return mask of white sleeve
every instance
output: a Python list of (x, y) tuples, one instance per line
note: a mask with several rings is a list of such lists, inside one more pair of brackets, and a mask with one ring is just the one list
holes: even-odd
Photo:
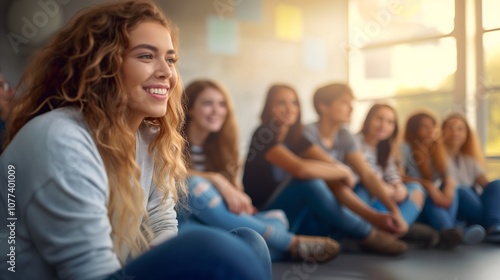
[(147, 209), (149, 216), (149, 222), (155, 238), (151, 242), (150, 246), (156, 246), (167, 240), (176, 236), (178, 231), (178, 222), (172, 195), (170, 193), (166, 200), (162, 201), (164, 196), (153, 183), (147, 205)]

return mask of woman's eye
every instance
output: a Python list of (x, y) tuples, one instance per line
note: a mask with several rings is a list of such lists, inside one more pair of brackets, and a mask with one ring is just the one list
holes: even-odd
[(169, 58), (167, 58), (166, 61), (169, 66), (171, 66), (175, 65), (175, 64), (178, 60), (177, 58), (173, 57)]
[(139, 58), (144, 59), (152, 60), (153, 59), (153, 55), (149, 54), (143, 54), (139, 56)]

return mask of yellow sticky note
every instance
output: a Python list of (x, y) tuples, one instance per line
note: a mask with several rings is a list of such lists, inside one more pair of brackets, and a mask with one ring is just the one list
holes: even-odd
[(303, 18), (301, 9), (295, 6), (289, 5), (279, 4), (276, 8), (276, 16), (275, 31), (277, 38), (285, 40), (296, 41), (301, 41), (303, 36)]

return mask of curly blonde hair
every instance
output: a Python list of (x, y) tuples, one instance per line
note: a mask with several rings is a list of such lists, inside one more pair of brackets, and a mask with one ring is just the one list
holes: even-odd
[[(149, 242), (153, 237), (148, 222), (148, 215), (143, 203), (145, 195), (139, 183), (141, 171), (135, 160), (135, 132), (130, 130), (127, 122), (129, 110), (128, 105), (128, 97), (125, 93), (123, 79), (120, 74), (124, 56), (129, 44), (130, 31), (139, 23), (147, 21), (156, 22), (168, 28), (175, 50), (179, 47), (177, 30), (166, 18), (158, 7), (150, 1), (133, 0), (105, 4), (85, 9), (78, 13), (65, 28), (58, 33), (49, 45), (41, 51), (27, 69), (21, 80), (22, 94), (15, 101), (8, 122), (6, 146), (26, 123), (35, 117), (57, 108), (71, 106), (79, 108), (92, 135), (105, 165), (109, 184), (108, 217), (112, 226), (112, 235), (115, 249), (119, 256), (124, 244), (128, 247), (132, 256), (136, 256), (149, 248)], [(175, 202), (187, 193), (184, 181), (187, 173), (183, 156), (184, 140), (180, 133), (184, 118), (184, 114), (181, 101), (182, 89), (180, 78), (179, 79), (168, 102), (166, 115), (158, 118), (146, 118), (143, 123), (156, 128), (157, 133), (149, 145), (149, 152), (154, 161), (154, 181), (157, 187), (164, 195), (164, 201), (171, 194)]]

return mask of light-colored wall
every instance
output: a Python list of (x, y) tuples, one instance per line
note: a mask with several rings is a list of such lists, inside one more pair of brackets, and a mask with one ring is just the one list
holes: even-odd
[[(237, 118), (240, 128), (240, 139), (242, 150), (246, 148), (246, 142), (259, 122), (258, 118), (263, 104), (266, 92), (271, 84), (279, 82), (289, 84), (296, 88), (300, 95), (304, 121), (314, 121), (315, 115), (311, 101), (312, 94), (319, 85), (334, 80), (347, 80), (347, 60), (340, 46), (347, 41), (347, 3), (342, 0), (283, 1), (271, 0), (264, 0), (263, 18), (261, 22), (239, 22), (240, 37), (239, 53), (235, 56), (211, 54), (207, 49), (206, 17), (217, 13), (212, 1), (186, 0), (181, 4), (176, 1), (161, 2), (167, 15), (179, 26), (181, 42), (181, 60), (179, 64), (180, 71), (186, 84), (197, 78), (206, 77), (218, 80), (227, 86), (234, 100)], [(328, 60), (326, 69), (322, 71), (308, 70), (304, 65), (304, 40), (299, 42), (288, 42), (277, 39), (274, 34), (274, 13), (277, 3), (293, 4), (301, 8), (303, 12), (304, 38), (311, 36), (323, 38), (328, 46)], [(231, 19), (232, 15), (228, 12), (223, 18)], [(167, 8), (175, 2), (172, 9)]]
[[(262, 19), (256, 22), (238, 21), (239, 35), (239, 49), (236, 55), (223, 55), (210, 53), (207, 46), (207, 17), (215, 16), (230, 20), (235, 18), (234, 11), (229, 10), (223, 14), (216, 12), (215, 3), (239, 3), (252, 0), (231, 1), (221, 0), (162, 0), (157, 2), (163, 9), (168, 17), (179, 27), (181, 46), (179, 68), (185, 84), (197, 78), (209, 78), (217, 80), (226, 85), (234, 100), (237, 118), (240, 128), (240, 139), (242, 150), (246, 148), (246, 142), (253, 130), (258, 124), (258, 117), (264, 101), (265, 94), (270, 85), (277, 82), (290, 84), (299, 92), (303, 110), (303, 121), (310, 122), (316, 118), (311, 101), (312, 94), (318, 86), (327, 82), (347, 79), (347, 59), (341, 46), (347, 43), (347, 0), (263, 0)], [(278, 4), (287, 4), (299, 7), (302, 11), (304, 39), (296, 42), (284, 41), (275, 37), (275, 9)], [(0, 27), (0, 64), (8, 79), (17, 82), (32, 53), (37, 47), (25, 47), (21, 44), (21, 51), (16, 54), (6, 37), (6, 24), (2, 21)], [(321, 38), (327, 44), (328, 52), (326, 67), (324, 70), (308, 70), (304, 64), (304, 43), (310, 37)], [(56, 0), (61, 2), (61, 11), (65, 22), (78, 10), (87, 5), (84, 1), (68, 0)], [(15, 0), (19, 1), (32, 2), (32, 12), (25, 12), (28, 19), (33, 16), (29, 14), (41, 9), (35, 0)], [(0, 10), (7, 14), (10, 1), (4, 0)], [(95, 0), (91, 3), (105, 2)]]

